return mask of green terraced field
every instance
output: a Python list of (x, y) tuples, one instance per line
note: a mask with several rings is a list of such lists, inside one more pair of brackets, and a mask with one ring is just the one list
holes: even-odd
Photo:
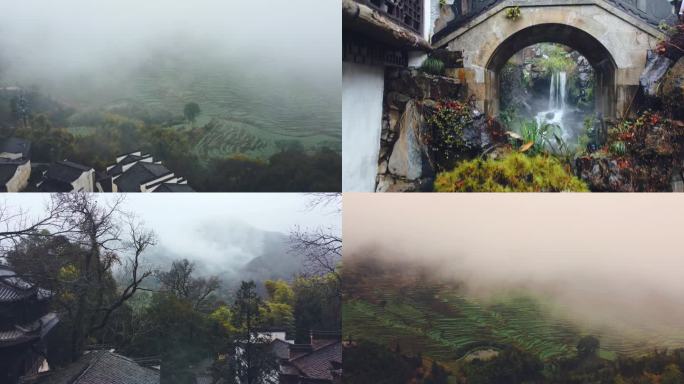
[(346, 338), (371, 340), (392, 349), (398, 344), (404, 353), (413, 354), (421, 353), (425, 357), (439, 361), (449, 366), (455, 364), (471, 352), (482, 349), (498, 349), (510, 345), (535, 354), (542, 360), (575, 355), (577, 342), (584, 334), (598, 335), (602, 342), (601, 357), (612, 359), (619, 355), (637, 355), (652, 352), (654, 347), (684, 347), (684, 337), (665, 337), (652, 339), (646, 344), (643, 337), (638, 337), (638, 331), (631, 337), (626, 335), (604, 334), (595, 329), (581, 329), (568, 321), (553, 317), (550, 309), (532, 297), (520, 296), (503, 297), (495, 301), (484, 302), (474, 298), (466, 298), (448, 289), (437, 289), (431, 297), (417, 291), (403, 289), (398, 293), (390, 287), (376, 287), (372, 295), (372, 301), (361, 298), (350, 299), (345, 302), (343, 309), (343, 327)]
[[(64, 97), (81, 112), (101, 113), (125, 106), (134, 106), (137, 111), (144, 111), (153, 116), (179, 130), (189, 129), (189, 125), (183, 121), (183, 107), (191, 101), (199, 104), (202, 112), (195, 123), (196, 128), (211, 123), (212, 127), (200, 138), (195, 140), (194, 152), (203, 159), (232, 157), (237, 156), (265, 160), (282, 149), (296, 147), (310, 152), (325, 147), (341, 153), (341, 96), (338, 87), (323, 84), (283, 69), (284, 73), (264, 73), (262, 69), (250, 66), (235, 58), (233, 62), (203, 61), (199, 59), (157, 57), (154, 62), (150, 62), (135, 70), (120, 88), (103, 93), (97, 100), (89, 100), (87, 92)], [(89, 135), (96, 134), (99, 124), (90, 125), (75, 121), (67, 128), (75, 135)], [(116, 113), (127, 117), (126, 112)]]
[(578, 338), (577, 334), (565, 324), (555, 322), (548, 318), (532, 300), (513, 300), (509, 303), (490, 306), (454, 295), (444, 294), (434, 299), (440, 302), (447, 313), (434, 310), (434, 303), (416, 302), (409, 297), (401, 299), (395, 298), (387, 300), (384, 306), (377, 306), (361, 300), (352, 300), (345, 302), (343, 315), (345, 338), (350, 336), (354, 339), (366, 339), (392, 347), (399, 344), (402, 350), (411, 354), (421, 353), (425, 357), (447, 363), (457, 361), (472, 351), (488, 346), (497, 349), (509, 344), (534, 353), (543, 359), (570, 355), (574, 353), (574, 343)]
[(200, 126), (214, 121), (215, 125), (197, 144), (195, 150), (198, 155), (205, 157), (223, 157), (240, 154), (248, 157), (264, 159), (283, 148), (295, 144), (307, 150), (325, 147), (341, 151), (340, 99), (339, 91), (307, 88), (295, 79), (273, 77), (265, 79), (264, 74), (235, 71), (225, 68), (218, 70), (214, 67), (196, 68), (190, 73), (184, 72), (182, 64), (171, 62), (142, 71), (136, 79), (129, 98), (140, 102), (147, 108), (168, 110), (177, 114), (181, 113), (184, 105), (189, 102), (197, 102), (203, 111), (196, 124)]

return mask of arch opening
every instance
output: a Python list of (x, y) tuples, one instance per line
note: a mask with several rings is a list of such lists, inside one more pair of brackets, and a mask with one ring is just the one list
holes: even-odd
[(590, 34), (576, 27), (563, 24), (539, 24), (521, 30), (511, 35), (499, 45), (489, 59), (486, 67), (485, 90), (485, 108), (488, 114), (499, 117), (500, 111), (500, 98), (501, 74), (507, 62), (517, 53), (528, 47), (543, 43), (551, 43), (563, 45), (577, 52), (588, 61), (594, 72), (594, 112), (604, 118), (613, 118), (616, 113), (616, 77), (617, 67), (615, 61), (610, 53), (604, 45)]

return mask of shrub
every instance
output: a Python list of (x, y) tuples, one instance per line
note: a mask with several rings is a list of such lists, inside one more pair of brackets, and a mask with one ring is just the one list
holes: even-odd
[(621, 141), (616, 141), (611, 144), (610, 148), (610, 152), (613, 154), (617, 156), (623, 156), (625, 155), (627, 151), (625, 142)]
[(575, 70), (576, 64), (563, 46), (556, 44), (543, 44), (541, 47), (542, 56), (534, 59), (534, 65), (538, 67), (546, 76), (550, 76), (554, 73), (565, 72), (569, 73)]
[(521, 11), (519, 6), (517, 6), (507, 9), (506, 14), (506, 18), (510, 20), (516, 20), (520, 18), (521, 16)]
[(468, 106), (457, 101), (445, 101), (438, 104), (435, 111), (426, 119), (427, 123), (432, 129), (431, 148), (439, 164), (445, 166), (449, 169), (462, 152), (468, 148), (463, 134), (465, 127), (473, 122), (470, 109)]
[(500, 160), (490, 159), (486, 160), (478, 159), (463, 162), (453, 171), (440, 173), (437, 177), (434, 186), (436, 192), (561, 192), (565, 191), (579, 192), (588, 191), (586, 184), (566, 171), (559, 161), (552, 157), (540, 156), (529, 157), (519, 153), (512, 153)]
[(435, 75), (440, 75), (444, 74), (445, 67), (445, 63), (441, 60), (432, 57), (428, 57), (421, 65), (420, 69), (424, 72)]

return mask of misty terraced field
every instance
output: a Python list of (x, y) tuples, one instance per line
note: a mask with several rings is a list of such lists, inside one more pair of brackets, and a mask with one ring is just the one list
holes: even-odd
[[(201, 126), (212, 122), (212, 128), (196, 143), (195, 150), (202, 158), (221, 157), (240, 154), (252, 158), (264, 159), (284, 148), (295, 146), (308, 150), (326, 147), (337, 151), (341, 150), (340, 102), (338, 93), (331, 89), (313, 89), (294, 78), (279, 78), (274, 76), (264, 81), (263, 74), (209, 68), (188, 73), (175, 64), (155, 66), (153, 70), (142, 71), (135, 79), (130, 98), (143, 104), (146, 108), (172, 111), (176, 114), (180, 113), (187, 102), (197, 102), (203, 111), (195, 125)], [(183, 129), (187, 126), (182, 124), (177, 129)]]
[(521, 298), (490, 306), (455, 295), (444, 294), (430, 302), (418, 301), (407, 295), (401, 298), (388, 296), (383, 307), (360, 300), (352, 300), (344, 303), (344, 332), (354, 339), (366, 339), (393, 347), (398, 343), (404, 353), (421, 353), (425, 357), (447, 363), (457, 361), (476, 351), (484, 349), (498, 349), (511, 345), (536, 354), (543, 359), (574, 354), (574, 343), (578, 338), (572, 328), (560, 322), (555, 322), (544, 315), (538, 306), (531, 300)]
[(617, 354), (634, 355), (652, 352), (654, 346), (684, 346), (684, 338), (666, 338), (641, 342), (628, 342), (626, 338), (613, 337), (601, 334), (596, 330), (581, 329), (567, 321), (555, 317), (536, 300), (530, 297), (512, 296), (485, 303), (477, 299), (464, 297), (447, 289), (443, 289), (434, 294), (426, 294), (429, 290), (419, 287), (415, 290), (396, 290), (374, 287), (373, 302), (360, 298), (350, 299), (345, 302), (343, 316), (345, 337), (369, 340), (394, 349), (397, 343), (405, 354), (421, 354), (425, 357), (439, 361), (448, 365), (453, 364), (477, 351), (500, 349), (510, 345), (535, 354), (543, 360), (576, 354), (577, 341), (585, 334), (598, 335), (602, 342), (600, 355), (605, 358), (614, 358)]

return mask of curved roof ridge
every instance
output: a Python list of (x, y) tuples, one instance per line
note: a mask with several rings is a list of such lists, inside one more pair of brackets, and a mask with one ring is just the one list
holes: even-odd
[[(462, 25), (466, 23), (491, 9), (497, 5), (508, 0), (483, 0), (478, 2), (477, 9), (464, 15), (458, 15), (455, 19), (448, 22), (442, 29), (438, 31), (432, 36), (431, 41), (435, 42), (440, 40), (447, 36), (452, 32), (456, 30)], [(662, 20), (657, 18), (638, 8), (625, 0), (601, 0), (606, 2), (643, 21), (652, 26), (658, 26)], [(534, 4), (530, 4), (529, 6), (534, 6)]]

